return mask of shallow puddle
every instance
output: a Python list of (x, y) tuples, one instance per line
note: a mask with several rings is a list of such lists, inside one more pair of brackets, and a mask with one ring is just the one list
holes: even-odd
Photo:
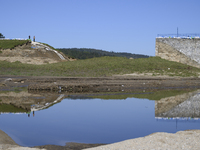
[[(1, 114), (0, 117), (0, 129), (4, 131), (20, 145), (25, 146), (34, 146), (51, 144), (58, 145), (64, 145), (68, 142), (87, 143), (112, 143), (134, 138), (142, 137), (155, 132), (165, 132), (174, 133), (181, 130), (196, 129), (200, 129), (200, 90), (192, 92), (173, 94), (163, 96), (157, 95), (148, 95), (152, 98), (147, 99), (147, 94), (129, 94), (128, 98), (116, 93), (114, 97), (115, 98), (107, 97), (106, 94), (95, 96), (99, 98), (87, 98), (88, 95), (84, 98), (73, 96), (65, 99), (63, 95), (51, 96), (46, 99), (42, 96), (38, 94), (24, 95), (29, 97), (28, 106), (26, 108), (26, 99), (24, 102), (23, 98), (18, 98), (18, 101), (23, 100), (23, 106), (28, 110), (24, 112), (20, 110), (16, 110), (13, 107), (6, 109), (0, 107)], [(155, 94), (155, 92), (149, 92), (149, 94)], [(155, 98), (160, 100), (148, 100)], [(18, 102), (16, 106), (21, 106)], [(4, 96), (0, 96), (0, 100)], [(12, 112), (8, 110), (12, 108)], [(188, 110), (192, 110), (189, 113)]]

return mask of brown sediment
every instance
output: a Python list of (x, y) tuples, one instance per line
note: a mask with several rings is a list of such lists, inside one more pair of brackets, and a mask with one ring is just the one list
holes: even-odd
[(176, 77), (172, 78), (168, 77), (134, 77), (128, 76), (106, 77), (84, 77), (44, 77), (16, 76), (0, 76), (0, 90), (7, 90), (12, 89), (15, 87), (23, 87), (28, 89), (28, 91), (40, 91), (63, 92), (73, 93), (96, 92), (113, 92), (126, 91), (126, 92), (144, 89), (158, 89), (191, 88), (200, 88), (200, 78), (182, 78)]

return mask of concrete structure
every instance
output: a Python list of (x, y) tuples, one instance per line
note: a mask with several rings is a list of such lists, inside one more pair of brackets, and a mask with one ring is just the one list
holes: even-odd
[(180, 37), (172, 37), (174, 38), (166, 37), (157, 37), (156, 40), (156, 53), (155, 55), (167, 60), (179, 62), (185, 64), (196, 67), (200, 68), (200, 38), (198, 37), (193, 38), (189, 37), (185, 38), (187, 37), (182, 38)]

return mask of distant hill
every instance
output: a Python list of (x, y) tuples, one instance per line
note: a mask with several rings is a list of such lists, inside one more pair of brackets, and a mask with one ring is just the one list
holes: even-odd
[(59, 50), (66, 55), (76, 59), (85, 59), (97, 57), (107, 56), (111, 56), (124, 57), (136, 59), (137, 58), (146, 58), (150, 57), (146, 55), (136, 54), (121, 52), (110, 52), (102, 50), (87, 48), (60, 48), (57, 50)]

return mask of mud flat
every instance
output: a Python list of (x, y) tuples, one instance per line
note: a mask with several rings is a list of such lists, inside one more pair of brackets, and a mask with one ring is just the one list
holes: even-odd
[(200, 88), (200, 78), (182, 78), (176, 77), (172, 78), (168, 77), (136, 77), (126, 76), (108, 77), (104, 77), (92, 78), (88, 77), (82, 78), (84, 77), (34, 77), (26, 76), (28, 77), (22, 76), (0, 76), (0, 90), (10, 90), (17, 87), (22, 87), (26, 88), (30, 91), (47, 91), (66, 92), (70, 93), (71, 92), (75, 93), (94, 92), (116, 92), (123, 91), (128, 92), (130, 91), (152, 89), (150, 90), (165, 89), (188, 88)]

